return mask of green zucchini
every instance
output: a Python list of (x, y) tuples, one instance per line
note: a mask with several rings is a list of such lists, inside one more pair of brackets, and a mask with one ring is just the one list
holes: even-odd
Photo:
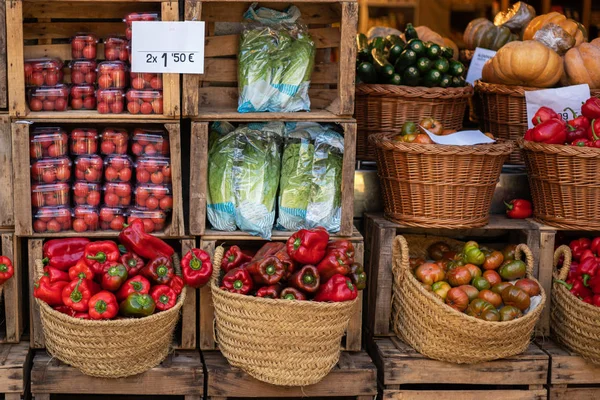
[(426, 52), (427, 56), (428, 57), (432, 60), (436, 60), (438, 58), (442, 55), (442, 51), (440, 46), (434, 43), (431, 43)]
[(405, 84), (409, 86), (418, 86), (418, 85), (420, 81), (420, 75), (418, 69), (414, 66), (409, 66), (404, 72), (402, 77)]
[(413, 50), (418, 56), (425, 55), (426, 53), (426, 49), (424, 44), (421, 40), (417, 39), (411, 39), (407, 44), (407, 48), (409, 48)]
[(407, 68), (416, 64), (417, 58), (417, 54), (413, 50), (409, 49), (405, 49), (401, 54), (395, 64), (395, 70), (399, 73), (403, 73)]
[(416, 65), (417, 68), (421, 74), (423, 74), (431, 69), (432, 62), (426, 57), (422, 57), (417, 60)]
[(453, 76), (461, 76), (465, 73), (465, 69), (464, 65), (460, 62), (455, 60), (451, 60), (449, 64), (449, 73)]
[(392, 46), (389, 50), (388, 55), (388, 60), (391, 64), (395, 64), (398, 59), (404, 50), (404, 47), (398, 44)]
[(452, 76), (448, 74), (443, 74), (441, 79), (439, 83), (439, 86), (443, 88), (447, 88), (451, 86), (452, 82)]
[(386, 42), (389, 43), (389, 48), (393, 47), (395, 45), (399, 45), (403, 47), (407, 44), (402, 39), (402, 38), (397, 35), (388, 35), (386, 38)]
[(452, 48), (443, 46), (445, 47), (440, 48), (442, 49), (442, 56), (448, 59), (452, 58), (454, 55), (454, 51)]
[(438, 70), (439, 72), (444, 73), (448, 72), (449, 68), (449, 61), (444, 58), (440, 58), (433, 62), (432, 69)]
[(452, 76), (452, 82), (451, 86), (454, 87), (464, 87), (466, 84), (465, 78), (461, 77), (454, 76), (453, 78)]
[(377, 83), (377, 74), (375, 68), (372, 63), (366, 62), (361, 62), (357, 69), (357, 75), (361, 82), (370, 84)]
[(382, 81), (387, 82), (392, 76), (395, 72), (393, 65), (390, 64), (383, 54), (383, 52), (378, 50), (374, 48), (371, 52), (373, 59), (373, 64), (377, 73), (377, 74)]
[(442, 73), (436, 69), (432, 69), (425, 73), (423, 77), (423, 82), (424, 86), (429, 87), (434, 87), (439, 86), (440, 83), (442, 78)]
[(408, 41), (412, 39), (418, 39), (418, 35), (416, 31), (411, 23), (407, 23), (405, 30), (405, 37), (406, 41)]
[(389, 83), (395, 85), (402, 85), (403, 82), (402, 81), (401, 75), (397, 73), (394, 73), (390, 79)]
[(356, 37), (357, 53), (357, 58), (362, 61), (366, 61), (370, 60), (370, 54), (367, 36), (359, 32)]

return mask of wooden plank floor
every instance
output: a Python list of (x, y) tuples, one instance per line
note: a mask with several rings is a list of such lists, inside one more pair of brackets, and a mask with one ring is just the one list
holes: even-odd
[(17, 344), (4, 344), (0, 345), (0, 394), (4, 394), (5, 400), (20, 400), (25, 391), (26, 383), (28, 379), (27, 372), (29, 361), (29, 342), (22, 342)]

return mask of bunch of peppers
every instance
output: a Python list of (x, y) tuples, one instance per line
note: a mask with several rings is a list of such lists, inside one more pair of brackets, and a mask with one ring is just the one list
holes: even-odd
[(566, 281), (559, 280), (555, 280), (555, 282), (566, 286), (571, 293), (586, 303), (600, 307), (600, 236), (591, 240), (587, 238), (583, 238), (572, 240), (569, 244), (572, 254), (573, 261), (570, 268)]
[(329, 235), (325, 229), (320, 227), (312, 230), (302, 229), (292, 235), (286, 243), (278, 242), (268, 242), (253, 255), (243, 251), (237, 246), (232, 246), (225, 252), (221, 265), (224, 275), (221, 282), (221, 289), (234, 293), (274, 299), (305, 300), (328, 302), (339, 302), (353, 300), (366, 285), (366, 276), (363, 266), (354, 260), (354, 247), (351, 241), (345, 240), (330, 241)]
[[(136, 220), (124, 228), (119, 235), (120, 246), (115, 241), (105, 240), (93, 242), (85, 238), (71, 238), (50, 240), (44, 243), (43, 252), (44, 273), (34, 285), (34, 296), (43, 301), (56, 310), (76, 318), (98, 320), (106, 320), (122, 317), (140, 318), (174, 307), (189, 277), (193, 285), (201, 284), (194, 272), (193, 257), (186, 255), (182, 261), (183, 278), (175, 274), (175, 270), (172, 262), (173, 248), (161, 239), (146, 233), (141, 220)], [(207, 283), (212, 271), (212, 264), (208, 263), (197, 269), (204, 273), (210, 269), (203, 284)]]
[(581, 110), (581, 115), (577, 116), (575, 112), (570, 108), (564, 109), (572, 113), (573, 118), (565, 122), (558, 113), (547, 107), (541, 107), (534, 116), (532, 120), (534, 127), (528, 130), (525, 135), (525, 140), (548, 144), (563, 144), (582, 147), (591, 147), (600, 148), (600, 99), (592, 97), (583, 104)]

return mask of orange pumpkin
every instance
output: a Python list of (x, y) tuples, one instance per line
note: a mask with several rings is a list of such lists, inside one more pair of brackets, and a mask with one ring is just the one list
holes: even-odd
[(562, 28), (575, 39), (575, 47), (580, 45), (587, 40), (585, 29), (581, 24), (571, 19), (569, 19), (564, 15), (557, 12), (549, 12), (551, 13), (541, 15), (534, 18), (527, 26), (523, 36), (523, 40), (532, 40), (536, 32), (544, 26), (550, 23), (554, 23)]
[(568, 83), (572, 85), (579, 84), (588, 84), (591, 89), (600, 89), (600, 41), (597, 39), (591, 43), (584, 43), (577, 47), (572, 48), (565, 54), (564, 63), (565, 73)]

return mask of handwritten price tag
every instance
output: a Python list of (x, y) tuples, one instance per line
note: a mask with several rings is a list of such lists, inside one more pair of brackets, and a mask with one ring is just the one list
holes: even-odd
[(482, 70), (485, 63), (490, 59), (494, 57), (496, 53), (495, 51), (481, 48), (477, 47), (475, 51), (470, 64), (467, 74), (466, 81), (472, 85), (473, 85), (475, 81), (481, 79), (482, 75)]
[(577, 116), (581, 114), (581, 107), (584, 102), (591, 97), (590, 92), (590, 87), (587, 84), (548, 89), (532, 91), (525, 91), (528, 125), (528, 129), (533, 127), (532, 119), (536, 112), (543, 106), (549, 107), (559, 114), (565, 121), (573, 118), (573, 111)]

